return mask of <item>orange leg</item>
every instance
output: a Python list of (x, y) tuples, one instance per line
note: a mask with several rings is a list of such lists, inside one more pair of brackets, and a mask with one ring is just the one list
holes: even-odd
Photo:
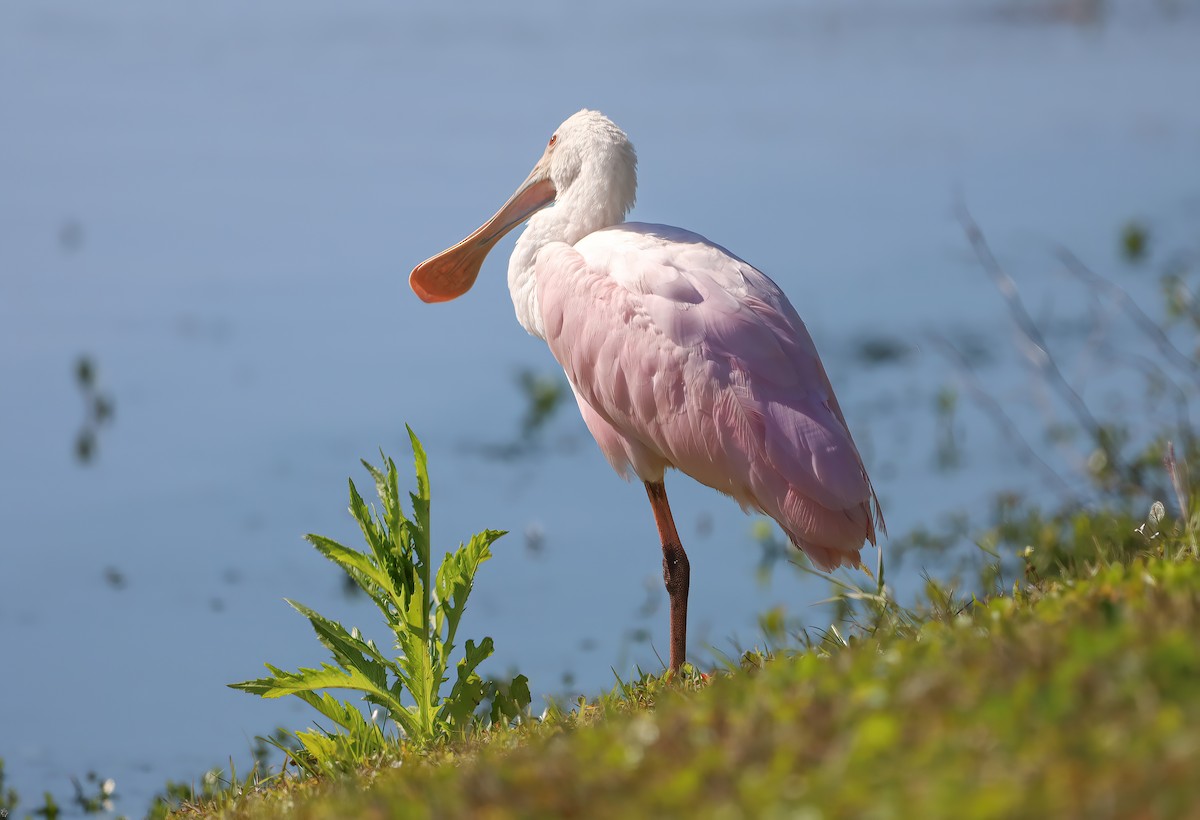
[(690, 564), (682, 545), (669, 508), (664, 483), (660, 482), (645, 482), (647, 493), (653, 510), (663, 549), (663, 576), (670, 603), (671, 636), (670, 671), (677, 672), (685, 660), (686, 646), (687, 607), (690, 573)]

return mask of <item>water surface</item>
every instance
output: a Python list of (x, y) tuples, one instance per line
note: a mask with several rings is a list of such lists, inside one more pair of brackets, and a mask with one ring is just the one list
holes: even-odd
[[(224, 686), (261, 673), (264, 660), (286, 667), (318, 662), (322, 650), (285, 595), (368, 630), (377, 622), (362, 602), (344, 598), (336, 572), (300, 540), (309, 531), (354, 541), (344, 481), (381, 448), (407, 463), (405, 422), (423, 438), (432, 464), (435, 538), (448, 547), (482, 527), (511, 529), (482, 573), (462, 635), (492, 634), (499, 649), (491, 671), (519, 668), (541, 693), (599, 689), (665, 650), (666, 614), (652, 520), (641, 487), (616, 480), (571, 408), (550, 422), (540, 456), (506, 461), (481, 457), (480, 446), (512, 442), (524, 411), (515, 372), (553, 372), (550, 354), (515, 323), (504, 280), (507, 239), (468, 296), (447, 306), (423, 306), (406, 288), (409, 268), (473, 230), (522, 180), (557, 123), (582, 106), (601, 109), (626, 129), (640, 152), (638, 219), (683, 225), (727, 246), (777, 279), (809, 324), (870, 466), (894, 534), (961, 508), (979, 510), (998, 488), (1048, 492), (981, 415), (964, 406), (957, 427), (968, 453), (960, 471), (938, 470), (933, 396), (957, 376), (928, 340), (931, 330), (984, 351), (986, 384), (1035, 430), (1040, 414), (1018, 391), (1029, 383), (999, 298), (977, 269), (954, 213), (965, 200), (1039, 315), (1073, 312), (1050, 249), (1060, 242), (1153, 305), (1153, 283), (1117, 261), (1115, 233), (1132, 216), (1149, 223), (1163, 243), (1195, 236), (1200, 140), (1198, 17), (1117, 3), (1103, 20), (1079, 25), (1022, 13), (1037, 5), (916, 4), (902, 11), (872, 3), (690, 3), (686, 14), (624, 1), (579, 9), (558, 4), (330, 7), (312, 2), (81, 5), (20, 0), (0, 11), (0, 523), (0, 645), (0, 754), (26, 800), (92, 768), (117, 779), (122, 810), (134, 815), (165, 778), (192, 779), (278, 724), (299, 728), (309, 717), (299, 704), (265, 703)], [(760, 585), (750, 523), (731, 501), (676, 477), (668, 487), (692, 560), (692, 646), (753, 644), (756, 614), (776, 605), (819, 628), (824, 586), (784, 569)], [(866, 335), (907, 342), (916, 352), (894, 365), (868, 367), (855, 352)], [(111, 421), (92, 420), (73, 370), (80, 355), (96, 363), (94, 389), (113, 401)], [(81, 465), (75, 441), (93, 424), (93, 457)], [(907, 565), (897, 583), (911, 588), (921, 568)]]

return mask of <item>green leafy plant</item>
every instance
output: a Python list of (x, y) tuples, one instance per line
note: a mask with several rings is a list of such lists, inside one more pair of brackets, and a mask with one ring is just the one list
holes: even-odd
[[(229, 685), (234, 688), (269, 698), (296, 695), (338, 726), (340, 731), (311, 730), (295, 733), (306, 754), (292, 756), (307, 772), (339, 770), (382, 759), (397, 739), (424, 746), (465, 735), (478, 720), (476, 710), (486, 699), (492, 703), (488, 715), (493, 722), (514, 722), (526, 716), (530, 699), (527, 679), (522, 674), (507, 683), (483, 679), (476, 670), (493, 652), (493, 639), (467, 640), (456, 664), (452, 665), (458, 629), (478, 568), (491, 557), (490, 545), (504, 533), (490, 529), (480, 533), (445, 556), (435, 573), (431, 559), (430, 496), (426, 456), (418, 437), (409, 429), (415, 463), (417, 491), (410, 494), (412, 518), (404, 513), (395, 463), (381, 453), (383, 470), (362, 462), (373, 478), (381, 507), (378, 512), (364, 501), (351, 479), (349, 510), (359, 524), (370, 551), (360, 552), (323, 536), (309, 535), (306, 539), (325, 556), (342, 568), (378, 607), (394, 636), (395, 659), (386, 656), (372, 641), (294, 601), (287, 602), (308, 619), (322, 644), (332, 653), (334, 663), (288, 672), (267, 664), (272, 676)], [(369, 707), (383, 711), (399, 731), (399, 738), (391, 739), (383, 726), (367, 719), (357, 706), (330, 696), (327, 689), (359, 690)], [(442, 688), (454, 671), (450, 693), (442, 695)]]

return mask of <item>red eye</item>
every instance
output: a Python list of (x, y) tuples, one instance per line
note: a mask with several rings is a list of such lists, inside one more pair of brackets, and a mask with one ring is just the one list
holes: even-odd
[(548, 142), (548, 147), (554, 146), (557, 140), (558, 135), (554, 133)]

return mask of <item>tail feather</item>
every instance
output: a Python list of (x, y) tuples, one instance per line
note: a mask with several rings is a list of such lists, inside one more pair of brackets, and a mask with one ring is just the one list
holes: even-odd
[(816, 566), (827, 571), (843, 566), (855, 567), (859, 565), (864, 542), (876, 544), (875, 514), (879, 507), (866, 503), (844, 510), (831, 510), (793, 491), (789, 495), (784, 515), (774, 516), (787, 533), (793, 544), (803, 551)]

